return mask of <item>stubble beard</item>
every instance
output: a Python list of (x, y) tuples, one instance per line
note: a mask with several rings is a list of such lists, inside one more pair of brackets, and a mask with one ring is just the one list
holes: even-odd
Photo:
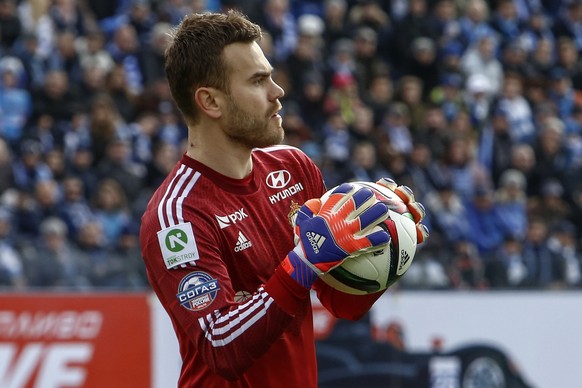
[(231, 97), (228, 97), (229, 102), (227, 111), (228, 119), (226, 123), (225, 131), (230, 140), (246, 147), (250, 149), (267, 147), (281, 143), (284, 137), (284, 132), (280, 122), (275, 122), (272, 117), (272, 111), (263, 115), (250, 113), (241, 108)]

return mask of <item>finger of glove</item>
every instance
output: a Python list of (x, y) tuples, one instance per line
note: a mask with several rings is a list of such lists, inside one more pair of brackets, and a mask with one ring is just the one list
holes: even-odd
[(310, 199), (304, 203), (298, 211), (296, 215), (295, 222), (294, 231), (296, 235), (300, 235), (300, 230), (302, 223), (314, 217), (314, 215), (318, 213), (321, 207), (321, 201), (318, 199)]
[(321, 207), (321, 201), (318, 199), (310, 199), (303, 204), (300, 208), (297, 213), (296, 224), (300, 224), (304, 220), (310, 219), (316, 214), (318, 214)]
[(329, 216), (336, 216), (347, 221), (350, 221), (355, 219), (364, 211), (378, 201), (371, 190), (367, 188), (360, 188), (346, 196), (345, 201), (338, 202), (334, 206), (330, 207), (325, 205), (331, 205), (326, 202), (323, 206), (320, 214), (325, 214)]
[(371, 247), (375, 248), (381, 246), (388, 244), (390, 242), (391, 238), (390, 234), (384, 229), (379, 227), (375, 227), (364, 236), (369, 242)]
[(407, 205), (408, 210), (412, 215), (414, 220), (417, 224), (421, 221), (423, 220), (426, 215), (426, 211), (422, 203), (418, 202), (412, 202)]
[(417, 236), (417, 244), (420, 244), (427, 240), (430, 234), (427, 226), (423, 224), (419, 224), (416, 226)]
[(333, 190), (325, 202), (323, 202), (319, 213), (328, 213), (334, 211), (348, 201), (355, 192), (356, 188), (351, 184), (347, 183), (343, 183)]
[(397, 186), (394, 190), (395, 194), (400, 198), (407, 204), (414, 202), (415, 202), (414, 194), (412, 190), (408, 186), (402, 185), (401, 186)]
[(376, 182), (378, 184), (387, 188), (392, 191), (394, 191), (398, 185), (397, 184), (395, 181), (389, 178), (382, 178)]
[(385, 203), (379, 202), (375, 202), (372, 206), (365, 210), (358, 216), (360, 233), (358, 235), (363, 235), (372, 227), (382, 222), (388, 218), (388, 207)]

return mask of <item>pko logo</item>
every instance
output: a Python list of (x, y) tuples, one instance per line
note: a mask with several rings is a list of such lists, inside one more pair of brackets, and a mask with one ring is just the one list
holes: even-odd
[(215, 216), (220, 227), (222, 229), (226, 228), (248, 217), (248, 216), (245, 212), (244, 208), (241, 208), (241, 209), (233, 213), (226, 216), (222, 216), (216, 215)]
[(209, 306), (215, 299), (220, 288), (218, 281), (206, 273), (198, 271), (187, 275), (180, 281), (177, 297), (180, 304), (185, 308), (192, 311), (199, 311)]
[(271, 188), (276, 189), (280, 189), (286, 187), (289, 183), (291, 179), (291, 174), (286, 170), (280, 170), (269, 173), (266, 179), (266, 184)]

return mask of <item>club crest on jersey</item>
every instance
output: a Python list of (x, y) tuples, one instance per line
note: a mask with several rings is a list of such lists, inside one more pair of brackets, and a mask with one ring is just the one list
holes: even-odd
[(301, 207), (298, 203), (292, 200), (291, 199), (290, 210), (288, 214), (288, 219), (289, 223), (292, 228), (295, 226), (295, 222), (297, 215), (297, 214)]
[(181, 281), (178, 288), (177, 298), (182, 307), (192, 311), (199, 311), (208, 307), (215, 299), (220, 288), (218, 280), (213, 278), (205, 272), (198, 271), (186, 275)]
[(166, 268), (170, 269), (183, 264), (189, 263), (193, 265), (199, 259), (199, 255), (191, 223), (181, 223), (162, 230), (157, 233), (158, 240)]

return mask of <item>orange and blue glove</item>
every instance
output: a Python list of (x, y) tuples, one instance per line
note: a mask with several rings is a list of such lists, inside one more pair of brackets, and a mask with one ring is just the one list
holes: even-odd
[(421, 223), (426, 215), (426, 211), (422, 203), (416, 201), (413, 191), (407, 186), (403, 185), (399, 185), (393, 180), (389, 178), (383, 178), (375, 182), (378, 184), (394, 192), (403, 202), (406, 208), (402, 208), (402, 204), (397, 202), (393, 204), (387, 203), (388, 208), (401, 214), (408, 212), (411, 214), (416, 225), (417, 244), (421, 244), (422, 242), (426, 241), (429, 236), (429, 231), (425, 224)]
[(339, 186), (334, 190), (326, 201), (322, 203), (320, 199), (312, 199), (306, 202), (298, 211), (295, 223), (295, 235), (299, 237), (297, 244), (284, 260), (283, 266), (291, 276), (300, 284), (306, 288), (310, 288), (318, 277), (341, 264), (344, 260), (352, 255), (375, 249), (389, 243), (390, 237), (386, 230), (374, 227), (388, 218), (388, 209), (386, 205), (376, 200), (371, 190), (367, 188), (356, 188), (350, 184), (346, 183)]

